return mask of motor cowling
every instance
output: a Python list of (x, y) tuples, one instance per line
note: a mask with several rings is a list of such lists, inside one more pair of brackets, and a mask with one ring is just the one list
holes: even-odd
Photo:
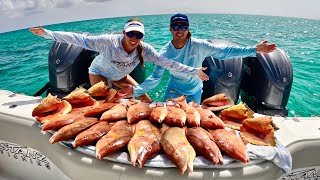
[(69, 93), (77, 87), (85, 84), (89, 82), (88, 68), (97, 54), (96, 52), (85, 49), (76, 45), (62, 42), (54, 41), (52, 44), (48, 57), (49, 75), (50, 92), (65, 93)]
[(288, 111), (286, 107), (289, 98), (293, 80), (293, 72), (291, 63), (287, 54), (281, 49), (277, 48), (274, 52), (266, 54), (260, 54), (258, 53), (256, 57), (248, 57), (243, 59), (244, 63), (244, 72), (241, 84), (241, 88), (240, 92), (242, 101), (248, 104), (254, 111), (262, 114), (288, 116)]
[[(225, 60), (221, 60), (211, 57), (207, 57), (204, 61), (202, 66), (208, 68), (204, 71), (209, 77), (209, 81), (203, 81), (203, 86), (202, 101), (207, 98), (220, 93), (225, 93), (229, 97), (235, 102), (238, 102), (241, 81), (243, 70), (243, 63), (242, 58), (232, 58)], [(217, 46), (236, 46), (236, 44), (227, 41), (219, 40), (207, 40)]]

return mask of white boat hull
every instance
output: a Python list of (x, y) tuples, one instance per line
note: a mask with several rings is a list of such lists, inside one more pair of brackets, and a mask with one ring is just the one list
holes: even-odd
[[(41, 131), (31, 114), (32, 110), (39, 102), (40, 97), (34, 97), (22, 95), (0, 90), (0, 179), (63, 179), (140, 179), (233, 179), (277, 179), (284, 175), (283, 171), (271, 161), (262, 161), (257, 164), (243, 165), (243, 167), (235, 166), (226, 166), (226, 168), (195, 168), (193, 173), (186, 173), (182, 175), (175, 167), (165, 168), (145, 167), (141, 169), (131, 165), (114, 162), (106, 160), (97, 160), (96, 158), (63, 146), (59, 143), (51, 145), (48, 140), (52, 135)], [(318, 166), (320, 165), (320, 157), (318, 153), (320, 149), (320, 120), (318, 117), (308, 118), (283, 118), (279, 117), (273, 119), (280, 128), (276, 133), (277, 138), (290, 152), (293, 158), (293, 169)]]

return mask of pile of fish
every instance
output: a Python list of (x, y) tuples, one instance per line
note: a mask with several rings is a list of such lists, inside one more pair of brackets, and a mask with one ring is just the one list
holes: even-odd
[[(68, 95), (61, 99), (48, 94), (33, 111), (32, 114), (41, 125), (42, 131), (54, 130), (55, 132), (49, 140), (51, 144), (61, 141), (73, 140), (72, 146), (76, 147), (90, 145), (96, 145), (96, 158), (101, 159), (118, 151), (127, 146), (131, 161), (133, 165), (142, 168), (147, 161), (158, 154), (163, 152), (179, 169), (183, 174), (186, 170), (193, 172), (193, 161), (197, 155), (201, 155), (214, 164), (223, 164), (222, 152), (235, 159), (245, 163), (249, 162), (245, 143), (268, 146), (275, 146), (274, 131), (271, 118), (267, 116), (257, 118), (253, 118), (253, 112), (243, 104), (236, 105), (227, 97), (223, 94), (216, 95), (207, 99), (200, 105), (193, 102), (187, 103), (184, 95), (167, 102), (160, 102), (146, 103), (131, 99), (122, 99), (126, 95), (99, 82), (87, 90), (81, 87), (76, 89)], [(240, 138), (236, 133), (234, 129), (240, 130)], [(211, 111), (221, 112), (218, 116)]]

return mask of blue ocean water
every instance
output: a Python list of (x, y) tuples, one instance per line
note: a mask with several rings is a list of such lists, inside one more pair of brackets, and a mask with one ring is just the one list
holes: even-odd
[[(294, 79), (288, 104), (289, 116), (311, 116), (320, 114), (320, 64), (319, 60), (320, 56), (320, 20), (281, 17), (243, 15), (193, 14), (189, 15), (190, 20), (190, 30), (194, 37), (206, 39), (220, 39), (230, 41), (242, 46), (250, 46), (255, 44), (264, 39), (268, 39), (270, 43), (275, 43), (289, 55), (293, 67)], [(32, 95), (48, 82), (48, 54), (52, 41), (37, 37), (31, 34), (27, 29), (19, 30), (0, 34), (0, 89)], [(78, 32), (88, 32), (91, 34), (99, 34), (117, 32), (121, 32), (125, 22), (132, 17), (118, 17), (74, 22), (44, 26), (45, 29)], [(169, 21), (170, 15), (150, 15), (148, 16), (139, 16), (146, 26), (146, 32), (145, 41), (149, 43), (158, 50), (172, 38), (169, 29)], [(155, 89), (149, 92), (153, 100), (162, 100), (162, 98), (169, 74), (167, 72), (160, 85)], [(153, 65), (147, 62), (147, 74), (150, 74), (153, 69)]]

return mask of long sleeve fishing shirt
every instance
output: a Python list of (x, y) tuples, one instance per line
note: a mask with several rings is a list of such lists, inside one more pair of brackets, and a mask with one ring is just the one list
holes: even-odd
[[(168, 58), (189, 66), (198, 68), (203, 66), (202, 64), (206, 57), (211, 56), (217, 59), (224, 60), (229, 58), (238, 57), (256, 56), (256, 47), (221, 46), (214, 45), (206, 40), (194, 38), (190, 38), (184, 47), (180, 49), (175, 48), (171, 41), (162, 48), (160, 52), (161, 56)], [(201, 80), (193, 76), (187, 75), (182, 73), (176, 72), (170, 70), (171, 75), (167, 87), (171, 89), (182, 95), (193, 95), (201, 90), (202, 90), (203, 84)], [(141, 84), (133, 88), (133, 96), (137, 97), (154, 88), (159, 84), (163, 75), (165, 69), (159, 66), (155, 66), (153, 73)]]

